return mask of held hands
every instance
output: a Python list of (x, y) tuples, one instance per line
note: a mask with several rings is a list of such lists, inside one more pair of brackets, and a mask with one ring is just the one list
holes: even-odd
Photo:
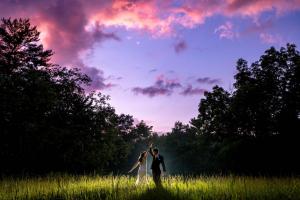
[(150, 143), (149, 146), (149, 148), (152, 148), (153, 144), (154, 143)]

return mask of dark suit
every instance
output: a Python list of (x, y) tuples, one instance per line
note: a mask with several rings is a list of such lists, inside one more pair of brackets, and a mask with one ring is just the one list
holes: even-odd
[(152, 149), (151, 147), (149, 151), (153, 158), (153, 160), (151, 166), (152, 171), (153, 179), (156, 185), (157, 186), (161, 186), (161, 175), (160, 164), (162, 164), (163, 169), (164, 173), (166, 170), (163, 156), (158, 154), (158, 156), (155, 156)]

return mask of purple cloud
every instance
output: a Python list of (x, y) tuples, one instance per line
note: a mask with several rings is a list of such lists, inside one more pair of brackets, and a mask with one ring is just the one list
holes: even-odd
[(123, 77), (119, 76), (110, 75), (105, 79), (110, 80), (117, 80), (118, 81), (123, 79)]
[(194, 88), (190, 85), (189, 85), (185, 87), (182, 92), (180, 92), (181, 95), (186, 96), (197, 95), (204, 94), (204, 93), (206, 90), (202, 88)]
[(157, 71), (158, 70), (154, 68), (150, 70), (149, 73), (152, 73)]
[(174, 45), (174, 49), (176, 53), (180, 53), (185, 50), (187, 49), (187, 43), (183, 40), (180, 41)]
[(104, 41), (105, 40), (109, 40), (109, 39), (117, 41), (121, 41), (121, 38), (114, 33), (112, 32), (106, 33), (102, 31), (103, 27), (100, 26), (98, 22), (93, 29), (93, 36), (95, 40), (95, 41), (100, 42)]
[(131, 90), (136, 94), (140, 94), (145, 95), (151, 97), (162, 95), (168, 96), (172, 94), (176, 88), (182, 87), (182, 86), (177, 79), (168, 79), (163, 76), (164, 75), (159, 75), (161, 76), (158, 76), (156, 81), (152, 86), (144, 87), (135, 87)]
[(84, 66), (86, 67), (81, 68), (81, 70), (82, 72), (90, 77), (92, 81), (89, 86), (85, 86), (86, 91), (89, 92), (97, 90), (100, 90), (109, 89), (117, 85), (113, 83), (106, 83), (107, 80), (111, 78), (105, 78), (104, 76), (104, 72), (101, 70), (94, 67)]
[(199, 78), (196, 80), (198, 83), (205, 84), (216, 84), (220, 83), (220, 79), (215, 79), (208, 77), (202, 77), (204, 78)]

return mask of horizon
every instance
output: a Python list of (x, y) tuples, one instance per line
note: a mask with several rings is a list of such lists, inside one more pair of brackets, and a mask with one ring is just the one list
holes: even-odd
[(14, 2), (6, 0), (0, 3), (0, 9), (3, 11), (1, 17), (21, 18), (29, 18), (41, 33), (41, 39), (46, 49), (54, 50), (53, 62), (65, 66), (79, 67), (85, 73), (91, 77), (93, 81), (88, 91), (95, 90), (112, 97), (109, 102), (116, 110), (118, 114), (123, 113), (131, 115), (135, 118), (135, 122), (143, 120), (149, 125), (153, 126), (153, 130), (161, 134), (170, 131), (176, 121), (188, 123), (190, 119), (197, 116), (200, 100), (203, 96), (204, 91), (210, 91), (213, 86), (217, 84), (230, 91), (233, 87), (236, 61), (242, 57), (250, 63), (258, 60), (265, 50), (272, 46), (279, 48), (287, 43), (295, 43), (299, 48), (300, 40), (300, 0), (254, 1), (246, 2), (237, 0), (215, 1), (166, 1), (107, 1), (103, 2), (89, 1), (30, 1)]

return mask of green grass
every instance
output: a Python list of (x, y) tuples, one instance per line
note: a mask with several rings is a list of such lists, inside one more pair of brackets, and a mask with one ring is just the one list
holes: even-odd
[(180, 199), (184, 200), (201, 199), (262, 199), (300, 199), (300, 178), (286, 178), (244, 177), (229, 176), (227, 177), (216, 176), (212, 177), (201, 177), (193, 178), (177, 176), (170, 177), (163, 179), (163, 188), (156, 190), (151, 180), (149, 185), (145, 185), (134, 187), (135, 177), (119, 176), (84, 176), (54, 175), (41, 178), (5, 178), (0, 181), (0, 199), (5, 200), (16, 199), (14, 200), (25, 199), (40, 200), (44, 199), (71, 200), (80, 200), (103, 199), (114, 200), (127, 199), (129, 200), (142, 199), (156, 200), (161, 199)]

